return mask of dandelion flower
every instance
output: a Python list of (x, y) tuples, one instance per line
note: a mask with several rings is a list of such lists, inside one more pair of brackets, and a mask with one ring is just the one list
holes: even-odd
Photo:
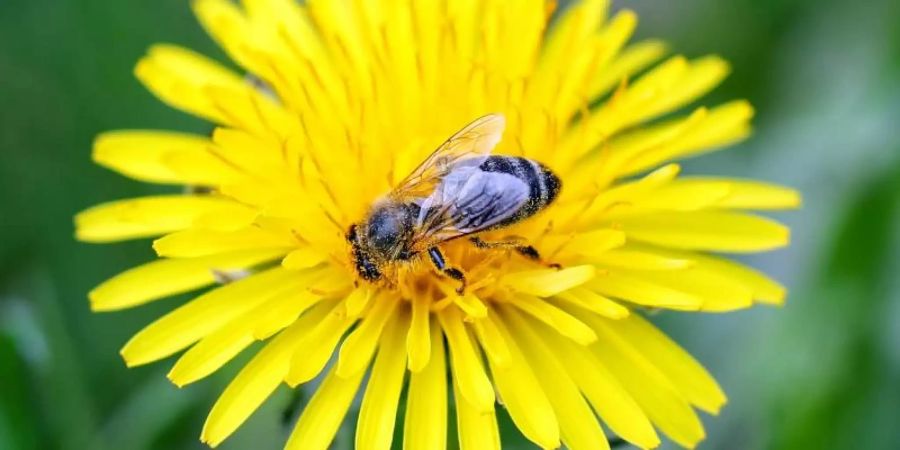
[[(683, 447), (693, 447), (705, 436), (697, 411), (716, 414), (727, 399), (712, 377), (690, 356), (643, 317), (647, 309), (718, 312), (783, 302), (785, 289), (762, 274), (719, 255), (763, 251), (788, 244), (787, 227), (747, 211), (797, 207), (800, 197), (790, 189), (753, 181), (705, 177), (680, 177), (676, 161), (732, 144), (748, 136), (753, 109), (746, 101), (686, 108), (721, 81), (730, 68), (719, 56), (665, 58), (666, 47), (656, 40), (627, 44), (638, 19), (628, 10), (608, 17), (606, 0), (582, 0), (559, 12), (546, 0), (400, 0), (394, 1), (294, 0), (197, 0), (192, 4), (203, 26), (245, 72), (239, 74), (197, 53), (171, 44), (154, 45), (136, 67), (135, 74), (162, 102), (216, 124), (211, 137), (163, 131), (111, 131), (98, 136), (92, 156), (97, 163), (143, 182), (196, 187), (187, 193), (119, 200), (96, 206), (76, 215), (76, 235), (85, 242), (106, 242), (151, 237), (159, 259), (116, 275), (88, 294), (94, 311), (110, 311), (139, 306), (172, 295), (207, 289), (136, 334), (121, 351), (128, 366), (139, 366), (182, 352), (168, 375), (178, 387), (193, 383), (216, 371), (255, 341), (267, 341), (221, 394), (208, 417), (200, 438), (213, 447), (224, 441), (283, 383), (294, 386), (321, 379), (285, 446), (291, 449), (326, 449), (359, 394), (355, 442), (358, 449), (390, 449), (399, 411), (405, 411), (401, 442), (406, 449), (445, 449), (448, 433), (456, 431), (462, 449), (500, 449), (496, 411), (503, 407), (524, 436), (542, 448), (602, 449), (613, 435), (644, 449), (658, 446), (662, 434)], [(347, 230), (454, 131), (489, 112), (506, 117), (506, 128), (494, 154), (521, 156), (546, 164), (563, 182), (557, 201), (526, 221), (483, 234), (484, 240), (520, 236), (561, 269), (546, 267), (510, 251), (481, 249), (462, 238), (440, 245), (447, 259), (466, 274), (469, 284), (463, 296), (422, 257), (407, 264), (387, 283), (368, 283), (356, 275)], [(449, 415), (456, 415), (457, 430), (448, 430)]]

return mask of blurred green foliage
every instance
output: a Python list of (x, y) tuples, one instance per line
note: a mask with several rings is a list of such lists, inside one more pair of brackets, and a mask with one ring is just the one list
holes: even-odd
[[(900, 139), (896, 131), (900, 108), (900, 3), (890, 0), (859, 2), (796, 0), (617, 1), (641, 14), (638, 36), (665, 38), (674, 50), (692, 56), (717, 51), (732, 62), (735, 74), (704, 103), (747, 97), (758, 107), (757, 136), (740, 147), (688, 163), (687, 171), (762, 178), (796, 186), (806, 194), (804, 210), (778, 216), (792, 226), (795, 238), (791, 249), (746, 259), (792, 287), (789, 303), (783, 309), (760, 308), (728, 315), (663, 315), (654, 319), (698, 357), (721, 381), (731, 399), (720, 418), (706, 420), (709, 436), (702, 448), (743, 449), (891, 449), (900, 447), (900, 286), (895, 275), (900, 267)], [(98, 315), (89, 312), (85, 293), (103, 278), (153, 257), (146, 241), (95, 247), (72, 240), (72, 214), (102, 201), (160, 192), (162, 188), (129, 181), (90, 163), (90, 142), (99, 131), (121, 128), (160, 128), (206, 133), (210, 126), (165, 107), (143, 90), (130, 74), (135, 60), (154, 42), (176, 42), (226, 61), (195, 23), (185, 1), (7, 0), (0, 2), (0, 374), (0, 449), (203, 449), (197, 439), (207, 410), (242, 361), (236, 361), (208, 380), (178, 391), (165, 380), (166, 363), (127, 370), (117, 352), (130, 335), (184, 299), (163, 301), (131, 311)], [(279, 449), (288, 434), (281, 417), (292, 396), (282, 389), (222, 449)], [(506, 417), (500, 417), (505, 448), (529, 448)], [(346, 449), (352, 442), (352, 430), (343, 430), (335, 446)]]

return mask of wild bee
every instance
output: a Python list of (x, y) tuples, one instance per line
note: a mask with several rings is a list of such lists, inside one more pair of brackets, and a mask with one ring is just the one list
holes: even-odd
[(393, 190), (375, 203), (364, 220), (350, 227), (347, 237), (352, 249), (353, 262), (360, 277), (371, 282), (382, 279), (385, 265), (408, 262), (425, 251), (437, 270), (460, 283), (458, 292), (462, 293), (467, 282), (462, 270), (448, 265), (439, 248), (441, 243), (467, 236), (479, 248), (510, 247), (529, 259), (540, 260), (538, 252), (531, 246), (518, 242), (486, 242), (477, 237), (477, 233), (506, 227), (536, 214), (557, 198), (562, 182), (552, 171), (539, 162), (520, 157), (491, 155), (493, 149), (501, 139), (505, 124), (504, 116), (492, 113), (476, 120), (449, 138)]

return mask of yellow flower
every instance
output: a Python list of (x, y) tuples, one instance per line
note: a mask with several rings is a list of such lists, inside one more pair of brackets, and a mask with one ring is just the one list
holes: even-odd
[[(202, 441), (214, 446), (226, 439), (282, 382), (294, 386), (324, 377), (286, 444), (291, 449), (326, 449), (358, 393), (363, 397), (356, 422), (357, 449), (389, 449), (403, 388), (408, 385), (402, 446), (408, 449), (445, 449), (449, 414), (455, 414), (462, 449), (500, 449), (495, 410), (504, 407), (525, 437), (544, 448), (596, 449), (606, 447), (605, 429), (642, 448), (659, 446), (658, 431), (684, 447), (694, 447), (705, 435), (695, 409), (715, 414), (726, 399), (709, 373), (643, 317), (643, 310), (730, 311), (760, 303), (781, 304), (786, 291), (763, 274), (708, 252), (742, 253), (769, 250), (788, 244), (787, 228), (746, 211), (798, 207), (799, 195), (790, 189), (752, 181), (678, 176), (677, 160), (741, 141), (750, 133), (751, 105), (738, 101), (676, 113), (720, 82), (730, 69), (718, 56), (664, 58), (665, 46), (656, 40), (627, 45), (637, 18), (628, 10), (607, 19), (605, 0), (584, 0), (558, 12), (544, 0), (308, 0), (303, 6), (293, 0), (198, 0), (193, 7), (206, 30), (252, 78), (239, 75), (200, 55), (173, 45), (155, 45), (137, 65), (135, 74), (162, 102), (217, 124), (211, 137), (161, 131), (113, 131), (96, 138), (94, 161), (137, 180), (194, 187), (190, 193), (121, 200), (93, 207), (76, 216), (77, 238), (94, 243), (159, 236), (152, 245), (161, 259), (117, 275), (89, 293), (92, 309), (103, 312), (133, 307), (175, 294), (213, 287), (142, 330), (121, 351), (128, 366), (148, 364), (184, 350), (168, 376), (179, 387), (207, 377), (256, 340), (268, 341), (222, 393), (203, 427)], [(519, 235), (562, 269), (547, 268), (512, 252), (479, 249), (463, 238), (441, 245), (448, 261), (464, 271), (470, 283), (465, 295), (455, 294), (456, 283), (437, 274), (424, 257), (404, 265), (390, 282), (374, 284), (358, 279), (345, 233), (386, 193), (453, 132), (485, 113), (504, 114), (508, 126), (494, 153), (524, 156), (549, 166), (563, 181), (557, 201), (528, 221), (481, 235), (486, 240)]]

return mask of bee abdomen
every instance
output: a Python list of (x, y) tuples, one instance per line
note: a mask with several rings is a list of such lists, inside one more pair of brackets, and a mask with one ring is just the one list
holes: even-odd
[(520, 157), (493, 155), (486, 159), (479, 168), (486, 172), (500, 172), (514, 176), (529, 187), (529, 198), (514, 216), (496, 225), (506, 225), (523, 219), (533, 215), (554, 201), (558, 195), (561, 187), (561, 181), (550, 169), (538, 162)]

